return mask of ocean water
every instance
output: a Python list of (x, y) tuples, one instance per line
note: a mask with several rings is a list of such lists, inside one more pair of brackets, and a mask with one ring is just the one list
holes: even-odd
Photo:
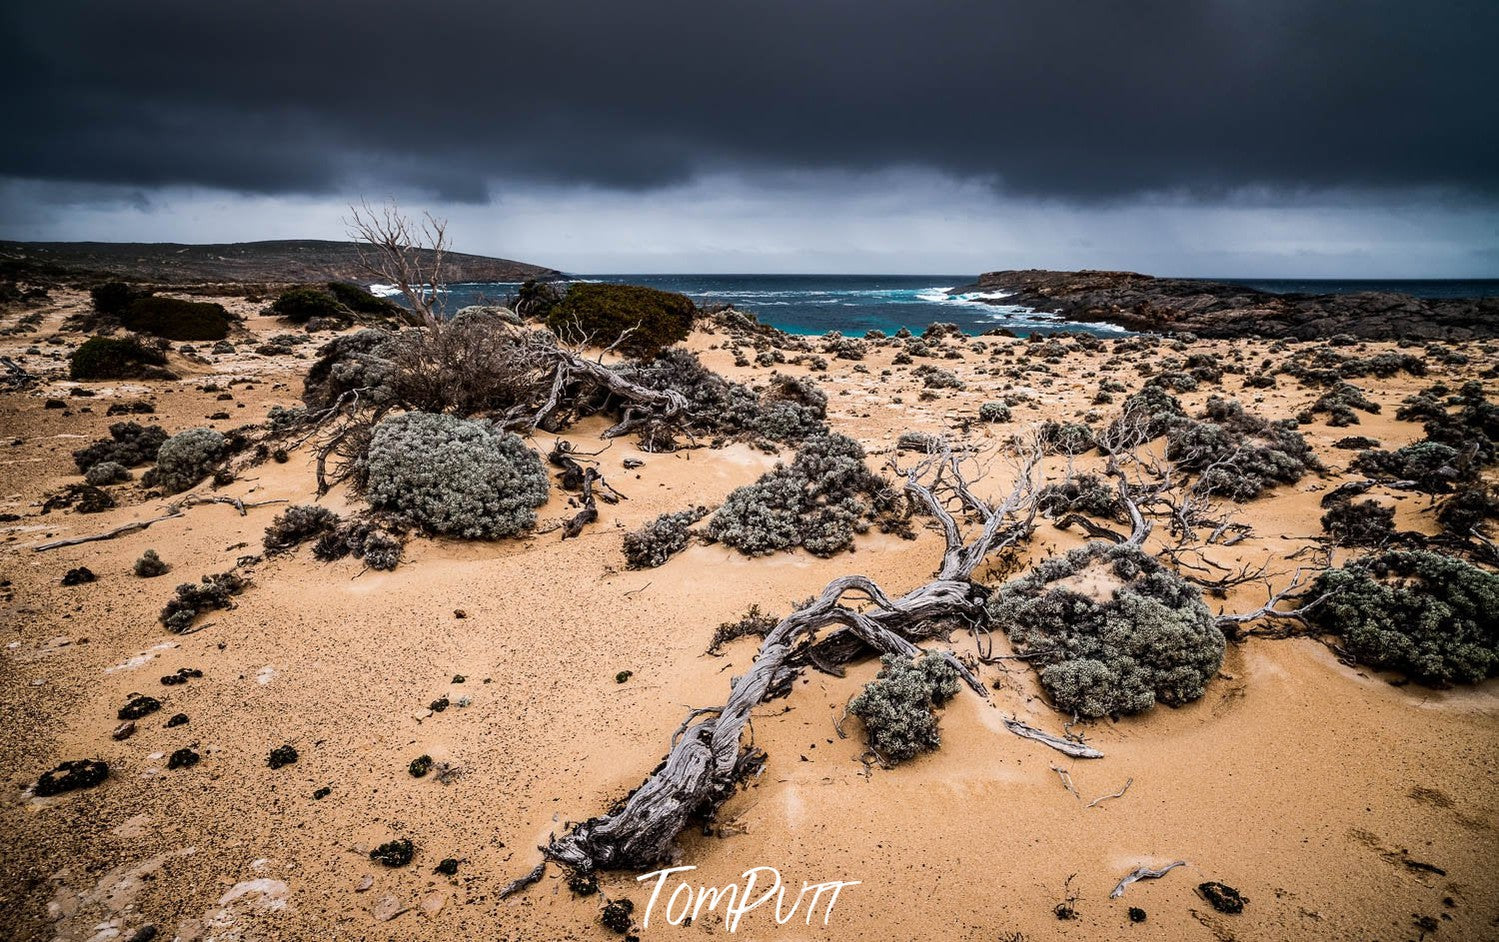
[[(639, 284), (688, 295), (700, 304), (727, 303), (789, 333), (819, 335), (834, 329), (854, 337), (874, 328), (891, 334), (902, 327), (918, 332), (934, 322), (954, 323), (967, 333), (978, 334), (995, 327), (1005, 327), (1022, 336), (1034, 331), (1085, 331), (1106, 335), (1127, 333), (1107, 325), (1074, 325), (1023, 307), (1003, 304), (1003, 293), (947, 293), (949, 289), (974, 283), (975, 275), (864, 276), (856, 275), (715, 275), (612, 274), (575, 276), (577, 280)], [(1499, 296), (1499, 281), (1293, 281), (1217, 279), (1273, 292), (1401, 291), (1423, 297)], [(452, 311), (472, 303), (500, 303), (519, 286), (508, 283), (450, 284), (445, 308)]]

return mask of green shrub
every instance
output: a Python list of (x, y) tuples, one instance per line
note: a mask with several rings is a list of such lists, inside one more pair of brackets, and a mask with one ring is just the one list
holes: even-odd
[(105, 317), (116, 318), (121, 317), (133, 302), (148, 295), (147, 291), (136, 286), (117, 281), (112, 281), (90, 288), (90, 295), (95, 311)]
[(1398, 670), (1427, 685), (1443, 686), (1458, 682), (1477, 682), (1499, 674), (1499, 576), (1455, 558), (1426, 551), (1387, 551), (1323, 573), (1313, 586), (1312, 594), (1327, 597), (1308, 614), (1316, 628), (1341, 637), (1343, 645), (1360, 663)]
[(1236, 501), (1247, 500), (1276, 485), (1296, 483), (1309, 471), (1321, 467), (1311, 448), (1291, 422), (1272, 422), (1247, 412), (1237, 400), (1227, 400), (1216, 396), (1208, 399), (1202, 420), (1177, 420), (1167, 433), (1167, 456), (1179, 470), (1203, 473), (1198, 485), (1205, 493), (1225, 495)]
[(1125, 509), (1117, 488), (1109, 482), (1096, 475), (1086, 473), (1069, 478), (1062, 482), (1046, 485), (1037, 494), (1037, 509), (1044, 515), (1055, 518), (1071, 513), (1080, 513), (1105, 519), (1122, 521), (1125, 517)]
[(990, 423), (1007, 422), (1011, 417), (1010, 407), (1000, 401), (990, 401), (982, 404), (978, 410), (978, 421)]
[(707, 508), (701, 506), (684, 511), (660, 515), (641, 529), (629, 532), (624, 536), (623, 549), (629, 569), (654, 568), (663, 564), (672, 556), (686, 548), (691, 538), (690, 527), (707, 515)]
[(172, 340), (187, 341), (220, 340), (227, 337), (231, 322), (231, 317), (222, 305), (210, 302), (198, 302), (166, 297), (148, 296), (133, 301), (120, 316), (121, 323), (131, 330)]
[(366, 493), (372, 507), (395, 512), (431, 533), (476, 538), (507, 537), (533, 528), (536, 508), (547, 501), (550, 481), (539, 457), (516, 435), (499, 430), (490, 423), (423, 413), (408, 413), (384, 419), (373, 431), (366, 461)]
[(85, 480), (88, 484), (101, 487), (130, 480), (131, 476), (129, 470), (122, 465), (112, 461), (102, 461), (91, 466), (84, 474)]
[(562, 301), (551, 308), (545, 316), (547, 326), (561, 338), (586, 338), (593, 344), (606, 347), (615, 344), (626, 331), (631, 331), (618, 349), (632, 356), (653, 356), (662, 349), (686, 338), (690, 332), (697, 312), (694, 303), (684, 295), (633, 285), (597, 283), (572, 283)]
[(922, 752), (936, 750), (940, 745), (940, 731), (935, 709), (956, 694), (959, 688), (958, 674), (945, 658), (934, 652), (926, 652), (916, 659), (891, 654), (882, 657), (882, 667), (875, 678), (848, 704), (848, 712), (864, 721), (869, 746), (887, 762), (894, 764), (914, 758)]
[(345, 392), (358, 391), (361, 401), (372, 406), (388, 406), (396, 401), (396, 367), (391, 358), (396, 335), (389, 331), (371, 328), (335, 338), (321, 347), (304, 380), (303, 400), (309, 408), (323, 409), (333, 405)]
[(295, 505), (278, 514), (264, 532), (263, 545), (267, 555), (274, 555), (291, 551), (306, 541), (315, 539), (338, 528), (342, 521), (338, 515), (324, 507), (313, 505)]
[(1198, 699), (1222, 663), (1225, 640), (1197, 589), (1133, 546), (1093, 543), (1039, 564), (1031, 573), (1000, 588), (986, 605), (989, 619), (1008, 633), (1018, 652), (1029, 656), (1054, 704), (1063, 711), (1090, 717), (1140, 712), (1159, 702), (1175, 705)]
[(147, 549), (143, 554), (133, 565), (133, 574), (140, 578), (154, 578), (169, 572), (172, 567), (161, 559), (154, 549)]
[(1467, 541), (1476, 533), (1483, 534), (1488, 520), (1499, 519), (1499, 489), (1489, 486), (1478, 485), (1462, 489), (1444, 500), (1437, 508), (1436, 519), (1445, 531)]
[(1165, 434), (1173, 427), (1187, 418), (1185, 411), (1178, 400), (1160, 386), (1147, 386), (1139, 392), (1126, 398), (1122, 411), (1124, 419), (1138, 421), (1143, 424), (1147, 437), (1152, 439)]
[(74, 380), (88, 380), (176, 378), (165, 369), (166, 357), (160, 350), (143, 345), (136, 337), (91, 337), (69, 355), (70, 377)]
[(1424, 441), (1403, 447), (1395, 451), (1372, 450), (1359, 453), (1351, 464), (1352, 469), (1374, 477), (1415, 482), (1421, 490), (1431, 493), (1440, 493), (1448, 491), (1452, 483), (1462, 477), (1458, 467), (1458, 450), (1446, 444)]
[(1394, 535), (1394, 509), (1383, 506), (1373, 499), (1360, 502), (1342, 501), (1333, 504), (1321, 518), (1322, 528), (1342, 546), (1381, 546)]
[(286, 290), (278, 296), (268, 309), (268, 313), (295, 323), (305, 323), (314, 318), (338, 320), (348, 320), (351, 312), (329, 291), (317, 286), (301, 286)]
[(885, 502), (883, 481), (865, 468), (863, 448), (853, 440), (835, 433), (806, 440), (789, 464), (779, 464), (755, 483), (733, 490), (706, 527), (708, 536), (753, 556), (801, 546), (818, 556), (829, 556), (851, 546), (856, 533), (862, 533)]
[(168, 493), (177, 493), (193, 487), (211, 472), (228, 455), (228, 444), (223, 435), (211, 428), (193, 428), (168, 438), (158, 449), (156, 466), (143, 477), (142, 483), (149, 487), (160, 486)]
[(142, 426), (135, 422), (120, 422), (109, 425), (110, 438), (98, 440), (86, 447), (73, 452), (73, 457), (79, 471), (85, 474), (97, 464), (112, 463), (128, 468), (154, 461), (161, 446), (167, 439), (165, 431), (159, 426)]
[(172, 633), (182, 633), (188, 630), (198, 615), (210, 611), (233, 607), (231, 597), (240, 594), (247, 582), (232, 571), (218, 574), (203, 576), (200, 583), (185, 583), (178, 586), (175, 597), (167, 603), (160, 616), (161, 623)]
[(353, 313), (367, 317), (401, 317), (402, 311), (399, 305), (387, 298), (375, 296), (362, 286), (352, 283), (335, 281), (327, 283), (326, 290), (335, 300)]

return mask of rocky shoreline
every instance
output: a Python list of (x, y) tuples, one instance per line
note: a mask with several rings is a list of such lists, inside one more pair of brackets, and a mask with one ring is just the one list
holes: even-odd
[(1185, 279), (1162, 278), (1129, 272), (1093, 271), (1008, 270), (985, 273), (973, 284), (953, 289), (953, 293), (1006, 292), (1004, 297), (984, 300), (995, 305), (1021, 305), (1078, 323), (1105, 323), (1140, 332), (1188, 332), (1211, 338), (1258, 337), (1312, 339), (1344, 334), (1368, 340), (1469, 340), (1499, 337), (1499, 298), (1425, 299), (1392, 292), (1366, 292), (1342, 294), (1273, 294), (1242, 286)]

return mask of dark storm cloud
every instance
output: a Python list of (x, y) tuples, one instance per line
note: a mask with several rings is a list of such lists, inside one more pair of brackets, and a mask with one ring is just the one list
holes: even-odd
[(763, 0), (759, 2), (302, 2), (9, 3), (0, 14), (0, 79), (10, 100), (0, 176), (152, 186), (188, 183), (268, 194), (416, 188), (449, 200), (484, 200), (491, 181), (522, 179), (633, 190), (681, 182), (701, 172), (912, 166), (989, 179), (1008, 192), (1086, 200), (1168, 189), (1210, 197), (1231, 189), (1441, 187), (1492, 197), (1499, 189), (1499, 4), (1489, 1), (1331, 3), (1314, 0), (1187, 0), (967, 2), (868, 0)]

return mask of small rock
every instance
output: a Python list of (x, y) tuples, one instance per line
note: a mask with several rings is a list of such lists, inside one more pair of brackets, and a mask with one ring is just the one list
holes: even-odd
[(268, 764), (271, 769), (278, 769), (298, 761), (299, 755), (296, 749), (288, 744), (277, 747), (270, 752), (268, 759)]
[(201, 756), (191, 748), (184, 747), (175, 751), (169, 759), (167, 766), (168, 770), (175, 770), (181, 768), (190, 768), (201, 762)]
[(448, 895), (441, 891), (434, 891), (422, 897), (419, 905), (425, 916), (432, 917), (436, 916), (444, 906)]
[(97, 577), (91, 570), (83, 566), (67, 570), (61, 581), (62, 586), (73, 586), (95, 582)]
[(365, 874), (353, 891), (359, 893), (365, 892), (372, 888), (374, 880), (373, 876), (369, 874)]
[(120, 741), (128, 738), (136, 732), (136, 723), (133, 721), (126, 721), (119, 724), (115, 729), (111, 735), (113, 740)]
[(378, 901), (370, 913), (378, 921), (384, 922), (392, 920), (407, 911), (407, 907), (400, 904), (394, 896), (385, 896)]

